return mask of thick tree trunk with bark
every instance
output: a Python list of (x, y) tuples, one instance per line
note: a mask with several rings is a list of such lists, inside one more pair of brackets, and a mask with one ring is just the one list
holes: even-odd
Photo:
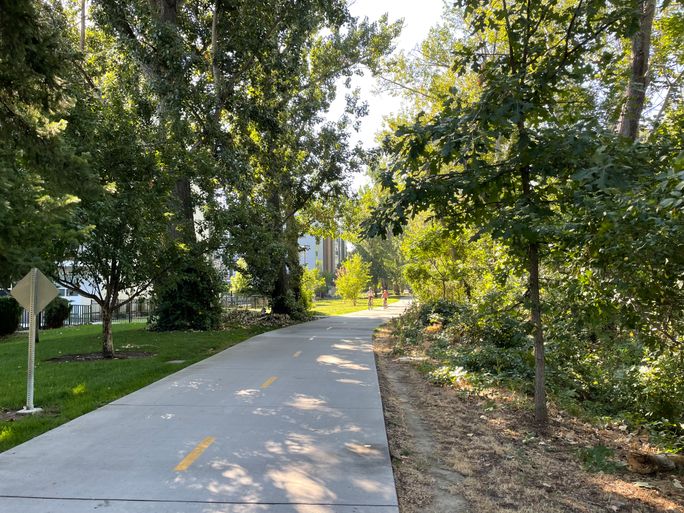
[[(175, 169), (177, 179), (174, 188), (174, 195), (177, 202), (176, 210), (179, 215), (178, 219), (172, 222), (171, 233), (174, 238), (190, 244), (196, 242), (196, 236), (194, 222), (194, 206), (190, 179), (183, 175), (183, 170)], [(178, 18), (178, 10), (182, 4), (182, 0), (150, 0), (155, 9), (155, 13), (161, 23), (177, 28)], [(169, 130), (173, 131), (177, 120), (175, 119), (179, 114), (172, 101), (170, 106), (167, 98), (162, 98), (160, 109), (160, 117), (168, 121), (171, 128), (167, 127), (162, 129), (162, 139), (170, 137)], [(168, 81), (171, 87), (173, 80), (173, 74), (162, 65), (155, 71), (159, 79)], [(161, 52), (167, 49), (160, 49)]]
[(640, 0), (640, 13), (639, 28), (632, 38), (632, 59), (630, 76), (625, 103), (622, 110), (618, 131), (621, 136), (629, 138), (633, 141), (637, 139), (639, 131), (639, 125), (645, 101), (645, 96), (649, 80), (648, 76), (650, 48), (653, 21), (656, 7), (656, 0)]
[(287, 303), (288, 277), (286, 265), (284, 261), (280, 264), (274, 285), (271, 300), (272, 313), (280, 314), (289, 314), (290, 312)]
[(279, 265), (271, 296), (271, 306), (274, 313), (293, 315), (301, 314), (303, 305), (302, 301), (302, 282), (303, 270), (300, 263), (299, 226), (293, 216), (283, 223), (281, 213), (283, 200), (277, 192), (272, 192), (270, 199), (270, 207), (275, 214), (273, 229), (276, 237), (284, 243), (284, 253), (280, 262), (275, 265)]
[(196, 235), (194, 223), (194, 204), (192, 198), (191, 183), (187, 177), (181, 177), (176, 182), (174, 189), (175, 196), (178, 201), (178, 208), (180, 215), (179, 221), (175, 223), (175, 238), (176, 238), (188, 243), (194, 243), (196, 240)]
[(272, 296), (272, 311), (276, 313), (291, 315), (295, 313), (297, 303), (299, 303), (302, 295), (301, 286), (302, 271), (299, 261), (299, 246), (298, 242), (299, 234), (297, 224), (295, 220), (291, 219), (286, 222), (283, 235), (282, 234), (286, 247), (286, 252), (281, 266), (278, 272)]
[[(271, 295), (271, 308), (273, 313), (282, 314), (288, 314), (289, 310), (286, 299), (288, 287), (287, 254), (284, 254), (277, 262), (273, 262), (274, 266), (277, 266), (275, 279)], [(273, 190), (270, 194), (268, 203), (270, 211), (273, 213), (272, 227), (274, 235), (278, 241), (283, 239), (283, 221), (281, 215), (281, 209), (282, 203), (280, 195), (277, 190)]]
[(157, 11), (160, 19), (163, 21), (176, 24), (177, 14), (178, 8), (182, 2), (181, 0), (151, 0), (156, 6)]
[(287, 249), (287, 263), (289, 271), (289, 277), (288, 290), (292, 292), (293, 297), (295, 301), (300, 302), (302, 295), (302, 282), (303, 270), (300, 261), (299, 228), (296, 220), (292, 217), (286, 222), (285, 234)]
[(112, 327), (112, 310), (109, 304), (101, 304), (102, 320), (102, 349), (103, 357), (111, 359), (115, 356), (113, 344)]

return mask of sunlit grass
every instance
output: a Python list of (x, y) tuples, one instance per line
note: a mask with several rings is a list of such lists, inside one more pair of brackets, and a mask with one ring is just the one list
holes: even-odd
[[(347, 314), (367, 309), (367, 299), (365, 295), (359, 297), (355, 306), (351, 300), (334, 299), (317, 300), (313, 306), (313, 314), (331, 316)], [(374, 309), (382, 309), (382, 298), (374, 298)], [(400, 299), (395, 296), (388, 299), (389, 304), (396, 302)]]

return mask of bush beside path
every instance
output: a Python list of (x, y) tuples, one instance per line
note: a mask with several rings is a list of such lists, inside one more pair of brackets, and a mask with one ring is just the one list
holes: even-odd
[(531, 513), (684, 513), (684, 472), (676, 469), (645, 475), (633, 472), (628, 466), (629, 451), (637, 446), (644, 451), (654, 451), (643, 437), (631, 435), (613, 424), (598, 428), (554, 407), (547, 435), (536, 431), (530, 399), (502, 387), (492, 387), (486, 390), (473, 388), (464, 381), (450, 385), (430, 381), (428, 372), (429, 362), (419, 349), (409, 354), (400, 345), (390, 328), (377, 331), (374, 342), (389, 441), (400, 507), (402, 513), (450, 513), (473, 512), (502, 513), (512, 511)]

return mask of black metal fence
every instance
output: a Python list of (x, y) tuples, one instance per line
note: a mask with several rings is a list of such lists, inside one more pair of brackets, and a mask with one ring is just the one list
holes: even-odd
[[(149, 299), (139, 299), (131, 302), (115, 310), (113, 316), (113, 322), (140, 322), (148, 320), (153, 309)], [(102, 319), (101, 308), (96, 302), (89, 305), (71, 305), (70, 317), (64, 322), (64, 326), (74, 326), (100, 323)], [(257, 309), (268, 308), (268, 299), (262, 296), (231, 294), (222, 295), (221, 302), (223, 309)], [(28, 311), (24, 310), (20, 322), (20, 329), (28, 329), (29, 321)], [(40, 317), (40, 329), (46, 328), (45, 317), (42, 313)]]
[[(113, 316), (113, 322), (136, 322), (147, 321), (151, 311), (151, 305), (149, 299), (135, 300), (115, 310)], [(71, 305), (71, 310), (68, 318), (64, 323), (65, 326), (73, 326), (99, 323), (102, 319), (101, 307), (96, 303), (92, 303), (89, 305)], [(28, 312), (24, 309), (20, 323), (20, 329), (28, 329), (29, 317)], [(40, 314), (40, 328), (45, 328), (46, 326), (44, 314)]]
[(253, 295), (243, 295), (230, 293), (222, 296), (221, 302), (224, 309), (233, 309), (237, 308), (244, 309), (257, 309), (268, 308), (268, 300), (266, 297)]

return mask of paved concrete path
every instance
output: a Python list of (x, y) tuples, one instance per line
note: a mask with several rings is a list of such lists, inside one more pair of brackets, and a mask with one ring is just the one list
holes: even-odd
[(405, 307), (404, 301), (385, 310), (377, 309), (339, 317), (331, 317), (259, 335), (6, 452), (0, 455), (0, 513), (78, 513), (96, 511), (119, 513), (242, 513), (261, 512), (284, 513), (398, 513), (371, 339), (373, 329), (390, 316), (398, 314)]

